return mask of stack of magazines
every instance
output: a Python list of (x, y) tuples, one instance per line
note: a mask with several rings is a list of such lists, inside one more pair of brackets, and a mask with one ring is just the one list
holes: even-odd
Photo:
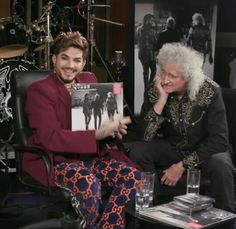
[(186, 213), (190, 213), (190, 214), (195, 212), (212, 208), (215, 201), (215, 199), (207, 196), (201, 195), (191, 195), (187, 194), (185, 195), (175, 196), (173, 201), (168, 204), (169, 206), (170, 207), (176, 210), (181, 211)]
[[(152, 220), (158, 222), (162, 222), (168, 225), (177, 226), (178, 228), (189, 229), (198, 229), (209, 228), (210, 226), (217, 225), (222, 223), (236, 218), (236, 214), (220, 209), (213, 207), (205, 208), (207, 205), (212, 206), (214, 199), (204, 196), (198, 196), (198, 199), (196, 201), (196, 196), (181, 196), (179, 197), (175, 197), (179, 200), (175, 200), (170, 203), (155, 206), (145, 209), (139, 211), (139, 219), (145, 219)], [(181, 203), (184, 207), (179, 210), (173, 208), (173, 203)], [(185, 209), (191, 209), (194, 211), (196, 208), (196, 211), (190, 214), (185, 212), (184, 213)], [(202, 209), (201, 211), (197, 209)]]

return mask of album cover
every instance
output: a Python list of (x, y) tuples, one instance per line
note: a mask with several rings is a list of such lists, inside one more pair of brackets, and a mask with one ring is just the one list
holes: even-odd
[(105, 121), (109, 120), (120, 120), (123, 116), (123, 83), (119, 82), (114, 82), (110, 83), (78, 83), (73, 85), (71, 97), (72, 97), (72, 130), (94, 130), (99, 128)]

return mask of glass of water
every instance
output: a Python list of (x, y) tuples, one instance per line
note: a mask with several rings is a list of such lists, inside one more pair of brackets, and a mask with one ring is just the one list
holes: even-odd
[(138, 183), (136, 190), (135, 203), (135, 208), (136, 212), (139, 212), (139, 210), (144, 210), (148, 208), (149, 207), (150, 199), (149, 201), (150, 191), (150, 182), (147, 180), (141, 179)]
[(193, 195), (199, 195), (200, 183), (200, 179), (201, 173), (200, 169), (192, 168), (187, 170), (187, 189), (186, 194)]
[(153, 204), (154, 187), (155, 183), (155, 173), (151, 172), (142, 172), (141, 175), (142, 179), (141, 177), (142, 180), (147, 180), (148, 183), (150, 183), (149, 190), (149, 206), (152, 206)]

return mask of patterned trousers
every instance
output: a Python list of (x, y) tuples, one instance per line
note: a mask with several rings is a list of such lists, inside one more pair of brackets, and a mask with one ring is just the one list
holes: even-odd
[[(124, 205), (130, 200), (134, 200), (136, 191), (136, 187), (137, 181), (141, 179), (141, 173), (136, 169), (114, 159), (108, 156), (100, 158), (96, 158), (90, 161), (81, 161), (69, 163), (65, 162), (56, 165), (55, 170), (56, 178), (56, 184), (60, 187), (71, 190), (72, 197), (74, 197), (80, 203), (78, 207), (86, 219), (87, 228), (91, 229), (96, 228), (105, 228), (118, 229), (125, 228), (124, 221)], [(112, 190), (108, 201), (105, 205), (103, 212), (99, 214), (101, 205), (102, 207), (101, 188), (105, 186), (108, 187)]]

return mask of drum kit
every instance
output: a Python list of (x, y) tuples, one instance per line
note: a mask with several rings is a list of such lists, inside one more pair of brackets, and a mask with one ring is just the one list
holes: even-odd
[[(50, 47), (53, 41), (53, 39), (60, 31), (72, 31), (70, 24), (69, 17), (74, 18), (71, 9), (74, 7), (63, 7), (61, 11), (55, 2), (48, 1), (46, 5), (42, 8), (41, 15), (38, 19), (26, 24), (22, 18), (16, 13), (17, 0), (13, 0), (12, 5), (12, 12), (11, 17), (0, 18), (0, 130), (0, 141), (7, 139), (11, 131), (12, 115), (11, 104), (10, 79), (14, 71), (23, 71), (41, 69), (50, 69)], [(96, 20), (122, 26), (122, 24), (95, 17), (93, 13), (93, 8), (98, 7), (111, 7), (108, 5), (98, 5), (94, 3), (94, 0), (80, 0), (78, 5), (75, 7), (81, 17), (87, 21), (88, 40), (91, 46), (89, 54), (89, 63), (93, 63), (93, 48), (97, 51), (99, 56), (104, 64), (105, 66), (105, 62), (102, 58), (101, 55), (95, 45), (93, 33), (94, 29), (94, 20)], [(56, 10), (58, 10), (57, 15), (59, 16), (53, 16)], [(74, 29), (78, 30), (78, 27)]]
[[(14, 9), (13, 11), (12, 17), (0, 18), (0, 130), (0, 141), (2, 142), (8, 139), (11, 131), (12, 115), (11, 105), (10, 78), (14, 71), (22, 71), (42, 69), (50, 69), (50, 46), (53, 41), (50, 28), (51, 26), (51, 15), (53, 3), (49, 1), (47, 5), (42, 8), (42, 14), (40, 18), (26, 25), (22, 19), (16, 15)], [(43, 52), (43, 58), (44, 62), (43, 66), (37, 67), (35, 64), (35, 54)], [(13, 5), (13, 9), (16, 2), (14, 0)]]

